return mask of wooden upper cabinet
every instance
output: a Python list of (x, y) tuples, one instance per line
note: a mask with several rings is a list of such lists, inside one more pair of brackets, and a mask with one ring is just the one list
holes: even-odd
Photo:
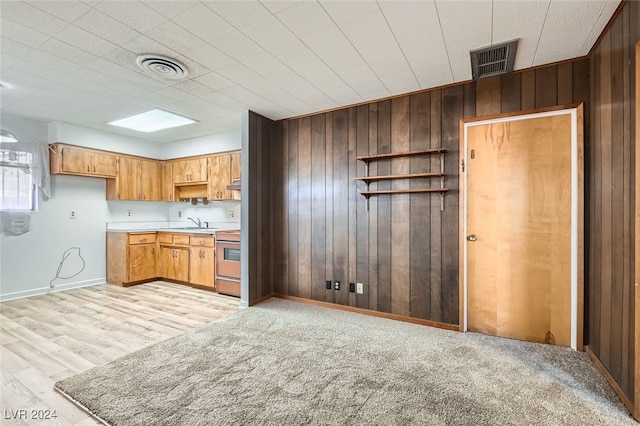
[(116, 179), (107, 181), (107, 199), (114, 200), (153, 201), (162, 201), (162, 195), (163, 180), (162, 171), (162, 162), (131, 157), (118, 157), (118, 171)]
[(241, 152), (237, 151), (175, 160), (162, 161), (114, 153), (59, 143), (51, 145), (51, 174), (67, 174), (107, 178), (107, 200), (154, 201), (176, 201), (182, 199), (206, 197), (210, 200), (230, 200), (239, 199), (240, 192), (227, 190), (227, 186), (241, 177)]
[(113, 154), (91, 149), (65, 145), (63, 144), (53, 144), (50, 158), (51, 174), (64, 174), (112, 178), (116, 176), (117, 172), (117, 156)]
[(162, 201), (174, 201), (174, 196), (173, 173), (173, 164), (169, 161), (165, 161), (163, 164), (163, 186)]
[(140, 181), (139, 185), (141, 198), (138, 199), (149, 201), (162, 201), (163, 197), (162, 191), (163, 187), (163, 171), (162, 162), (149, 160), (140, 160)]
[(208, 198), (211, 200), (228, 200), (232, 198), (230, 192), (226, 188), (231, 182), (231, 155), (227, 154), (222, 154), (209, 157), (209, 170), (208, 193)]
[(241, 169), (242, 171), (241, 162), (241, 152), (235, 152), (230, 155), (231, 159), (231, 181), (240, 180), (241, 178)]
[(206, 183), (207, 179), (207, 158), (198, 158), (194, 159), (172, 161), (173, 177), (173, 184), (198, 183)]

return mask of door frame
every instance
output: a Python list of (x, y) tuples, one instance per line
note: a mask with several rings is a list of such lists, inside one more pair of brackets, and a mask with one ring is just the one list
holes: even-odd
[(459, 224), (460, 228), (459, 237), (459, 323), (460, 331), (466, 332), (468, 325), (467, 307), (468, 303), (467, 284), (467, 243), (466, 239), (467, 231), (467, 176), (465, 168), (468, 163), (467, 154), (467, 128), (475, 126), (562, 115), (571, 115), (571, 218), (571, 349), (583, 351), (584, 313), (584, 174), (583, 170), (584, 154), (584, 138), (583, 103), (555, 107), (480, 117), (469, 118), (460, 120), (460, 144), (459, 151), (460, 159)]

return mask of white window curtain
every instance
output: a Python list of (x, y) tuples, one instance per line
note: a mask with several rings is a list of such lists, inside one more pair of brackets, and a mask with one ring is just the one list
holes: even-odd
[[(43, 200), (48, 200), (51, 196), (51, 181), (49, 161), (49, 147), (47, 143), (41, 142), (29, 143), (21, 142), (15, 143), (0, 143), (0, 156), (3, 166), (11, 166), (13, 162), (17, 163), (19, 159), (29, 159), (31, 164), (24, 164), (20, 161), (20, 167), (24, 173), (31, 174), (33, 183), (36, 187), (41, 192)], [(24, 155), (28, 153), (31, 155)]]

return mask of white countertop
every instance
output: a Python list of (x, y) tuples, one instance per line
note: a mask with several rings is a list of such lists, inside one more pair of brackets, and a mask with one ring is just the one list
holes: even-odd
[(209, 223), (209, 227), (197, 227), (189, 222), (160, 222), (110, 222), (106, 224), (106, 231), (109, 232), (164, 232), (183, 233), (206, 234), (214, 234), (218, 231), (232, 230), (236, 230), (240, 229), (240, 223), (234, 222)]

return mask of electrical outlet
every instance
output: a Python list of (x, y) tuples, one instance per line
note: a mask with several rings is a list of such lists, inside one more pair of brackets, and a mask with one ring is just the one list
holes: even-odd
[(364, 288), (363, 283), (356, 283), (356, 293), (359, 294), (363, 294), (364, 290)]
[(182, 216), (182, 211), (178, 211), (178, 218), (181, 218)]
[(230, 218), (234, 218), (235, 214), (234, 210), (228, 210), (228, 214)]
[(127, 210), (127, 216), (130, 217), (131, 217), (132, 213), (132, 210)]
[(327, 280), (326, 283), (326, 287), (324, 287), (328, 290), (331, 290), (332, 289), (332, 285), (331, 280)]
[(77, 217), (77, 213), (75, 209), (73, 209), (69, 211), (69, 219), (76, 219)]
[(354, 293), (356, 291), (356, 287), (355, 283), (349, 283), (349, 292)]
[(334, 290), (340, 290), (340, 281), (335, 281), (334, 284)]

